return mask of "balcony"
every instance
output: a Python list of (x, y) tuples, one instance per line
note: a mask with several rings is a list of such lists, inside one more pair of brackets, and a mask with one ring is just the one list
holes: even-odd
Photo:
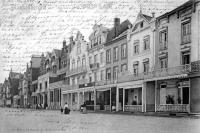
[(62, 87), (62, 91), (70, 90), (74, 90), (79, 88), (80, 87), (76, 84), (77, 85), (69, 85), (63, 84)]
[(167, 44), (167, 42), (162, 42), (164, 43), (160, 43), (160, 47), (159, 51), (163, 51), (168, 49)]
[(95, 84), (96, 86), (100, 86), (105, 85), (113, 84), (117, 83), (117, 80), (102, 80), (100, 81), (96, 81)]
[(184, 65), (175, 67), (159, 69), (146, 73), (132, 74), (131, 75), (128, 71), (121, 73), (119, 77), (118, 76), (118, 80), (119, 84), (121, 82), (125, 82), (139, 80), (145, 80), (155, 78), (160, 78), (170, 76), (172, 76), (184, 74), (189, 74), (191, 70), (190, 65)]
[(84, 84), (88, 83), (88, 80), (86, 79), (82, 79), (78, 81), (79, 86), (80, 84)]
[(69, 69), (69, 67), (64, 67), (62, 68), (58, 70), (57, 69), (57, 73), (58, 75), (66, 73)]
[(131, 112), (142, 112), (142, 105), (125, 105), (124, 107), (124, 111)]
[(85, 65), (84, 67), (80, 67), (73, 69), (70, 70), (65, 73), (67, 74), (65, 75), (70, 76), (83, 73), (87, 72), (87, 69)]
[(90, 70), (94, 70), (98, 69), (100, 65), (98, 64), (100, 63), (92, 63), (94, 64), (90, 64)]
[(200, 60), (198, 61), (192, 62), (191, 65), (191, 72), (194, 73), (199, 73), (200, 71)]
[(159, 105), (156, 105), (156, 111), (159, 112), (189, 112), (190, 108), (189, 110), (189, 104), (163, 104)]
[(98, 44), (100, 45), (97, 45), (90, 47), (87, 48), (88, 52), (91, 52), (99, 50), (103, 48), (105, 46), (102, 44)]

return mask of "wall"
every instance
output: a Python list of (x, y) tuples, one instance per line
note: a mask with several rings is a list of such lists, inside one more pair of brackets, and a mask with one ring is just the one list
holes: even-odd
[(200, 112), (200, 77), (195, 77), (191, 79), (190, 80), (190, 88), (191, 86), (190, 91), (190, 109), (192, 113)]

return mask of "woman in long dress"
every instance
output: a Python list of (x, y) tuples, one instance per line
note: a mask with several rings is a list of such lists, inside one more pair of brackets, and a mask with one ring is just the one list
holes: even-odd
[(69, 114), (70, 112), (69, 105), (68, 107), (67, 101), (64, 106), (64, 114)]

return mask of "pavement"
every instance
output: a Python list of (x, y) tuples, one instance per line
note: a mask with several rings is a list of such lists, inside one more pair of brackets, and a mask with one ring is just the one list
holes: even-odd
[(86, 114), (82, 114), (77, 111), (73, 111), (68, 115), (61, 114), (59, 110), (44, 110), (24, 109), (0, 108), (0, 133), (61, 133), (131, 133), (129, 132), (137, 133), (200, 133), (200, 119), (195, 119), (189, 116), (187, 117), (179, 117), (175, 116), (169, 117), (152, 117), (153, 115), (148, 114), (149, 116), (142, 115), (141, 113), (126, 113), (118, 112), (120, 113), (112, 112), (90, 112), (90, 111)]

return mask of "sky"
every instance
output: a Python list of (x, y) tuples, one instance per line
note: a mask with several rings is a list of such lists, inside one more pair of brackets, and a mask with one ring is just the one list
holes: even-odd
[(31, 55), (40, 55), (48, 51), (50, 52), (54, 49), (61, 49), (63, 39), (66, 39), (68, 41), (69, 36), (75, 35), (78, 30), (83, 34), (85, 40), (88, 41), (88, 37), (92, 32), (92, 28), (95, 23), (99, 24), (103, 24), (105, 27), (110, 28), (113, 26), (113, 21), (115, 17), (119, 17), (121, 22), (127, 19), (132, 23), (134, 22), (138, 13), (141, 9), (144, 14), (151, 15), (152, 12), (155, 12), (155, 15), (158, 16), (175, 8), (188, 0), (118, 0), (1, 0), (0, 3), (0, 82), (1, 84), (8, 75), (10, 70), (23, 73), (26, 69), (26, 65), (30, 62)]

